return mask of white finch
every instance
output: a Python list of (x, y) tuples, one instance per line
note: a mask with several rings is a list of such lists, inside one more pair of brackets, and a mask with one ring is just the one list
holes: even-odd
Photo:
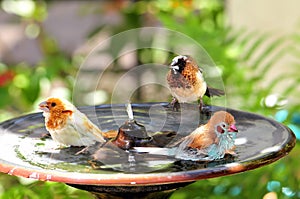
[(66, 100), (57, 98), (49, 98), (45, 101), (40, 103), (39, 108), (43, 111), (43, 115), (45, 118), (45, 126), (49, 133), (50, 133), (53, 140), (62, 145), (79, 146), (91, 146), (97, 142), (104, 143), (105, 141), (103, 132), (87, 118), (87, 116), (81, 112), (72, 104)]

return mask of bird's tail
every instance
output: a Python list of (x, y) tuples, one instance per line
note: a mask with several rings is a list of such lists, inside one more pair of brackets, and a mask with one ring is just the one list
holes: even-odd
[(226, 93), (222, 90), (210, 87), (207, 87), (207, 89), (205, 95), (209, 97), (216, 96), (226, 95), (224, 94)]
[(111, 139), (116, 138), (116, 137), (118, 133), (118, 131), (116, 130), (108, 130), (110, 131), (102, 132), (102, 136), (107, 139)]

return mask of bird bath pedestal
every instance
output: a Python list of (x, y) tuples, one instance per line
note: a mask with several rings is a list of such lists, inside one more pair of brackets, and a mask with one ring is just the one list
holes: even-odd
[[(239, 130), (236, 140), (236, 156), (227, 156), (222, 160), (207, 162), (197, 162), (176, 160), (175, 158), (161, 155), (153, 156), (142, 154), (129, 153), (121, 149), (114, 148), (112, 144), (96, 147), (92, 153), (100, 155), (100, 161), (94, 161), (91, 154), (84, 154), (74, 155), (81, 149), (74, 147), (59, 149), (56, 143), (50, 138), (42, 137), (47, 133), (44, 124), (44, 119), (41, 113), (36, 113), (9, 120), (0, 124), (0, 145), (4, 148), (0, 152), (0, 171), (7, 174), (47, 181), (63, 182), (71, 186), (91, 192), (100, 198), (167, 198), (177, 189), (198, 180), (224, 176), (254, 169), (271, 163), (287, 155), (295, 145), (295, 137), (290, 129), (275, 121), (255, 114), (230, 109), (226, 109), (235, 117), (236, 125)], [(200, 114), (196, 104), (187, 104), (181, 107), (181, 111), (175, 112), (168, 108), (166, 103), (148, 103), (146, 104), (133, 104), (132, 107), (136, 121), (144, 125), (149, 135), (155, 135), (158, 141), (168, 140), (165, 144), (189, 134), (200, 124), (204, 124), (209, 119), (208, 115)], [(103, 130), (117, 130), (128, 118), (124, 105), (102, 105), (94, 107), (84, 107), (80, 109), (97, 125)], [(212, 112), (225, 109), (221, 107), (209, 107)]]

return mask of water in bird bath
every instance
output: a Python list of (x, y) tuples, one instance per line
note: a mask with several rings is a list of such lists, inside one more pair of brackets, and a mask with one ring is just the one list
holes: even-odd
[[(287, 154), (293, 147), (295, 143), (294, 137), (290, 130), (275, 121), (253, 114), (227, 109), (236, 119), (236, 125), (239, 130), (236, 141), (236, 156), (226, 156), (222, 159), (217, 161), (184, 161), (176, 159), (172, 156), (131, 152), (126, 151), (119, 148), (111, 142), (101, 145), (96, 145), (90, 148), (87, 154), (74, 155), (83, 148), (75, 147), (60, 148), (50, 137), (43, 137), (46, 132), (44, 125), (44, 119), (41, 113), (37, 113), (10, 120), (0, 124), (0, 145), (6, 148), (0, 151), (0, 171), (14, 175), (18, 175), (46, 180), (62, 181), (74, 184), (78, 183), (93, 184), (128, 184), (161, 183), (182, 182), (225, 175), (240, 172), (270, 163)], [(148, 133), (155, 141), (155, 145), (167, 147), (182, 137), (188, 135), (200, 124), (205, 124), (210, 117), (209, 115), (200, 114), (196, 104), (187, 104), (182, 107), (182, 111), (176, 112), (167, 107), (167, 103), (155, 103), (153, 104), (133, 104), (133, 109), (135, 120), (144, 125)], [(79, 109), (104, 131), (117, 130), (128, 118), (124, 105), (104, 105), (95, 107), (86, 107)], [(224, 109), (219, 107), (211, 107), (211, 111), (215, 112)]]
[[(30, 165), (45, 169), (93, 173), (115, 173), (113, 172), (140, 173), (157, 172), (168, 169), (176, 171), (179, 168), (173, 167), (173, 163), (177, 161), (173, 156), (168, 156), (156, 154), (138, 153), (133, 150), (124, 150), (115, 145), (110, 141), (104, 144), (97, 144), (89, 148), (87, 153), (75, 154), (83, 148), (77, 147), (62, 147), (49, 137), (42, 136), (47, 133), (44, 127), (43, 122), (39, 120), (35, 125), (28, 128), (24, 128), (17, 130), (21, 135), (15, 133), (14, 143), (19, 143), (13, 146), (17, 158)], [(163, 106), (153, 105), (150, 109), (141, 107), (134, 110), (135, 119), (141, 124), (145, 125), (148, 134), (153, 138), (151, 146), (161, 147), (169, 144), (188, 134), (201, 123), (205, 123), (208, 117), (203, 115), (203, 121), (199, 119), (200, 115), (197, 109), (191, 110), (184, 110), (181, 112), (174, 112)], [(127, 121), (128, 117), (124, 106), (117, 106), (112, 108), (108, 107), (100, 110), (95, 109), (97, 118), (90, 117), (94, 115), (87, 113), (83, 107), (82, 111), (86, 113), (93, 122), (98, 123), (102, 130), (117, 130), (121, 124)], [(182, 115), (185, 115), (186, 119), (182, 119)], [(186, 125), (181, 125), (183, 121)]]

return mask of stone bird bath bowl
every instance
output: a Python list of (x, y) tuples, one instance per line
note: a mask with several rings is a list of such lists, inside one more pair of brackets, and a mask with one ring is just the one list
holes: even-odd
[[(239, 130), (236, 141), (236, 156), (226, 156), (223, 160), (208, 162), (197, 162), (177, 160), (173, 157), (159, 155), (139, 154), (122, 150), (109, 142), (103, 146), (98, 146), (93, 150), (101, 156), (96, 161), (88, 154), (74, 155), (81, 149), (77, 147), (61, 148), (50, 138), (45, 138), (46, 130), (44, 126), (44, 119), (41, 113), (36, 113), (9, 120), (0, 124), (0, 145), (2, 149), (0, 153), (0, 171), (7, 174), (45, 181), (53, 181), (66, 183), (74, 187), (92, 192), (99, 198), (165, 198), (171, 195), (173, 191), (197, 180), (212, 178), (248, 171), (271, 163), (287, 155), (295, 145), (295, 137), (290, 129), (275, 121), (255, 114), (229, 109), (225, 109), (235, 117), (236, 125)], [(132, 104), (135, 120), (144, 125), (149, 135), (166, 145), (190, 133), (200, 124), (205, 124), (210, 117), (199, 112), (196, 104), (185, 104), (178, 113), (168, 108), (168, 103), (142, 103), (144, 104)], [(91, 120), (103, 130), (117, 130), (128, 118), (124, 105), (102, 105), (94, 107), (86, 107), (80, 108)], [(211, 106), (210, 110), (214, 112), (225, 108)]]

